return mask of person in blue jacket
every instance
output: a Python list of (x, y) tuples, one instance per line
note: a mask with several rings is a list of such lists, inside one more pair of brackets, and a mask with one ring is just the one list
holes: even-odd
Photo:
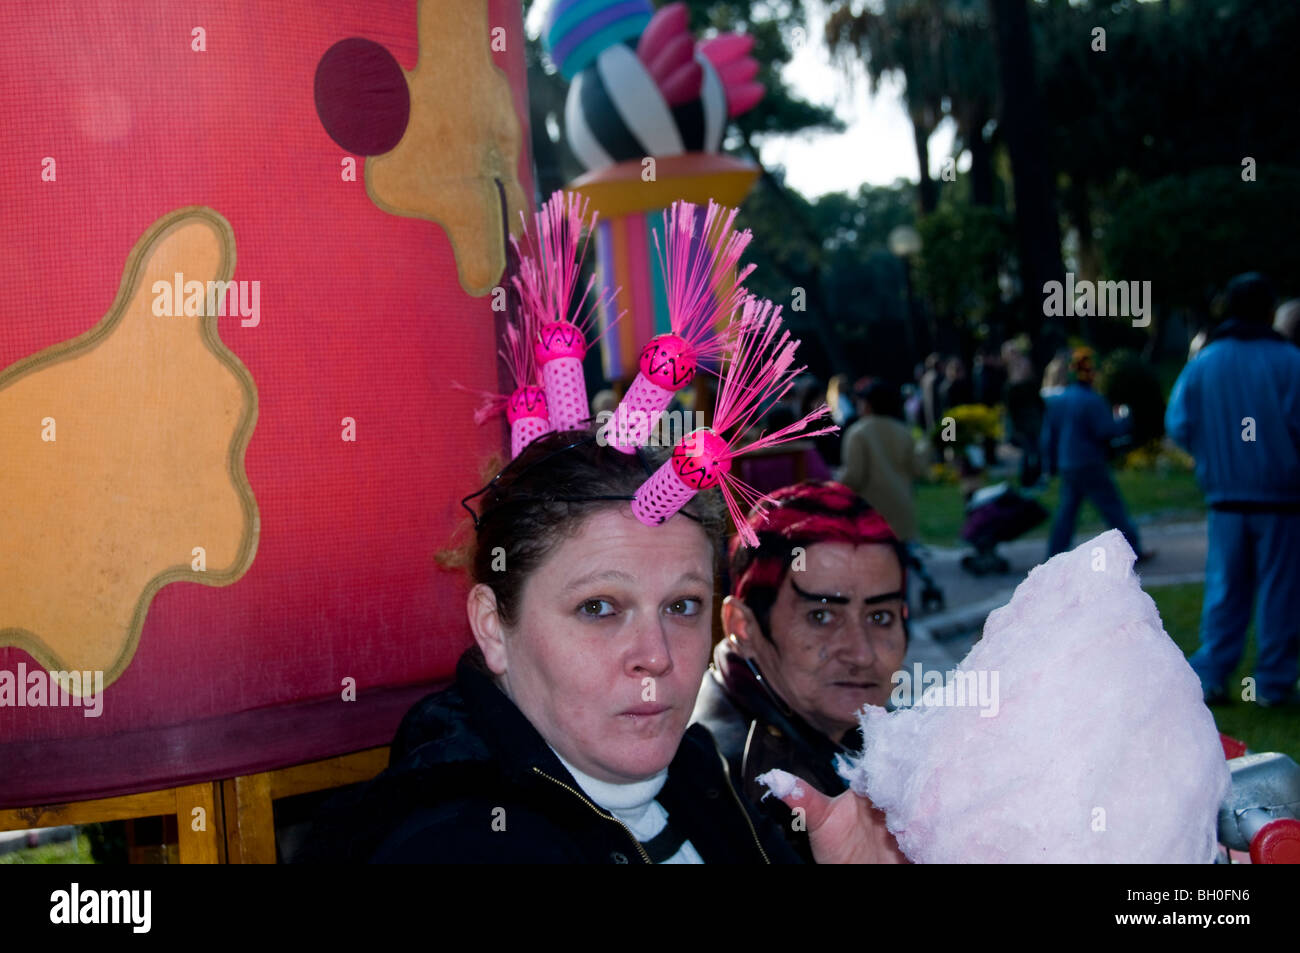
[(1294, 700), (1300, 648), (1300, 351), (1270, 329), (1274, 296), (1270, 284), (1260, 275), (1252, 273), (1233, 278), (1227, 289), (1227, 319), (1210, 333), (1207, 345), (1183, 370), (1173, 389), (1166, 415), (1167, 434), (1195, 457), (1197, 477), (1209, 503), (1206, 578), (1199, 647), (1189, 662), (1200, 677), (1208, 703), (1226, 703), (1225, 682), (1239, 664), (1253, 607), (1257, 600), (1258, 653), (1253, 699), (1266, 707)]
[(1121, 531), (1141, 562), (1154, 555), (1142, 551), (1138, 533), (1127, 513), (1121, 496), (1109, 472), (1108, 451), (1111, 441), (1127, 433), (1131, 425), (1127, 415), (1115, 416), (1104, 398), (1093, 390), (1093, 352), (1089, 347), (1074, 350), (1070, 363), (1071, 383), (1060, 393), (1047, 398), (1041, 435), (1043, 466), (1046, 474), (1060, 473), (1059, 503), (1049, 536), (1048, 558), (1071, 548), (1078, 512), (1085, 498), (1091, 501), (1109, 525)]

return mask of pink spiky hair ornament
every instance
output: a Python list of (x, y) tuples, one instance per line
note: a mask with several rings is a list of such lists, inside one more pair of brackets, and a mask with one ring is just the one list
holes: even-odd
[[(840, 429), (832, 424), (806, 433), (806, 426), (830, 414), (826, 405), (774, 433), (749, 437), (765, 413), (788, 393), (804, 368), (793, 363), (798, 343), (783, 326), (779, 307), (746, 294), (740, 286), (754, 266), (740, 267), (739, 258), (751, 235), (734, 229), (736, 210), (709, 203), (700, 234), (695, 234), (696, 206), (679, 201), (665, 215), (667, 253), (661, 253), (673, 315), (673, 333), (656, 337), (643, 349), (641, 370), (606, 435), (621, 453), (634, 453), (647, 443), (653, 426), (675, 391), (690, 382), (703, 359), (722, 359), (713, 427), (689, 432), (655, 472), (646, 462), (647, 479), (632, 497), (598, 497), (630, 500), (633, 513), (644, 525), (660, 525), (682, 510), (697, 492), (718, 486), (744, 545), (758, 545), (745, 514), (771, 500), (729, 472), (733, 461), (744, 454)], [(504, 358), (518, 385), (506, 406), (512, 429), (512, 457), (546, 431), (586, 430), (590, 420), (581, 365), (586, 346), (586, 331), (601, 300), (591, 295), (593, 277), (574, 310), (570, 310), (585, 249), (586, 203), (579, 195), (555, 193), (538, 214), (529, 255), (517, 243), (518, 275), (512, 279), (521, 303), (519, 318), (507, 326)], [(479, 528), (482, 518), (467, 503), (487, 491), (491, 484), (461, 501)], [(533, 384), (539, 368), (546, 392)], [(640, 412), (634, 416), (623, 409), (630, 404)]]
[(805, 366), (794, 367), (794, 355), (799, 342), (783, 331), (779, 307), (766, 300), (746, 298), (733, 347), (723, 366), (712, 428), (693, 430), (677, 445), (670, 458), (638, 489), (631, 507), (635, 516), (646, 525), (660, 525), (683, 507), (698, 491), (719, 486), (729, 513), (745, 545), (754, 546), (759, 542), (745, 515), (771, 499), (730, 473), (732, 461), (743, 455), (803, 437), (835, 432), (839, 427), (832, 425), (805, 433), (807, 425), (830, 414), (825, 404), (791, 425), (741, 444), (769, 408), (787, 394)]
[(556, 191), (534, 216), (534, 229), (526, 234), (526, 245), (514, 241), (519, 258), (519, 272), (512, 280), (524, 309), (532, 317), (534, 356), (544, 386), (550, 429), (559, 431), (583, 428), (590, 418), (582, 363), (588, 345), (587, 335), (606, 296), (592, 293), (597, 277), (592, 274), (575, 306), (574, 301), (583, 261), (599, 213), (592, 212), (588, 221), (588, 200), (579, 194)]
[(680, 200), (664, 213), (665, 250), (655, 233), (655, 244), (664, 276), (671, 332), (653, 337), (641, 350), (638, 373), (618, 407), (609, 428), (609, 443), (626, 454), (645, 444), (658, 419), (677, 392), (691, 383), (702, 361), (718, 358), (730, 344), (729, 331), (718, 332), (715, 327), (735, 314), (746, 296), (741, 284), (753, 270), (753, 265), (741, 268), (738, 260), (752, 238), (750, 230), (735, 231), (736, 209), (727, 209), (710, 201), (700, 233), (696, 232), (697, 206)]
[(475, 423), (481, 425), (504, 410), (511, 429), (511, 457), (516, 457), (529, 443), (550, 430), (545, 390), (536, 383), (539, 379), (534, 350), (537, 335), (535, 318), (529, 309), (520, 307), (507, 319), (503, 348), (498, 352), (514, 385), (509, 395), (471, 389), (454, 380), (452, 388), (480, 396), (484, 400), (474, 413)]

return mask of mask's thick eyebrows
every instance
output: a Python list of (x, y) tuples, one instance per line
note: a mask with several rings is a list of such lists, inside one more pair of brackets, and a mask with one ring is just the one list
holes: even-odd
[(832, 595), (812, 593), (803, 590), (791, 579), (791, 586), (798, 596), (805, 600), (830, 604), (849, 604), (850, 599), (839, 595)]
[(865, 598), (862, 602), (866, 605), (878, 604), (879, 603), (905, 599), (905, 594), (900, 590), (889, 592)]

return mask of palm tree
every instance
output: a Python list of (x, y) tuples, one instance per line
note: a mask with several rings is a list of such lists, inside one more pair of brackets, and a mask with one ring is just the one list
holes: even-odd
[(928, 140), (945, 114), (956, 122), (958, 144), (972, 153), (972, 197), (975, 204), (989, 205), (994, 200), (992, 142), (984, 137), (996, 104), (995, 64), (984, 0), (885, 0), (880, 13), (867, 9), (856, 13), (848, 0), (827, 0), (831, 8), (825, 36), (834, 53), (862, 58), (874, 93), (886, 75), (902, 77), (904, 102), (912, 124), (920, 174), (919, 205), (923, 215), (935, 211), (939, 188), (930, 175)]

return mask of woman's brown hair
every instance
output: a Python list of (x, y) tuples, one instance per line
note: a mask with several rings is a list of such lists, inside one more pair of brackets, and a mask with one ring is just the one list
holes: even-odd
[[(529, 576), (565, 538), (574, 536), (589, 517), (602, 509), (629, 506), (632, 495), (667, 457), (667, 452), (646, 447), (627, 455), (599, 440), (588, 430), (549, 433), (537, 439), (516, 457), (478, 495), (475, 536), (468, 565), (472, 582), (488, 585), (494, 591), (501, 620), (507, 627), (517, 623), (521, 592)], [(698, 522), (711, 543), (716, 564), (721, 560), (726, 529), (726, 513), (717, 490), (709, 490), (698, 494), (680, 513)]]

